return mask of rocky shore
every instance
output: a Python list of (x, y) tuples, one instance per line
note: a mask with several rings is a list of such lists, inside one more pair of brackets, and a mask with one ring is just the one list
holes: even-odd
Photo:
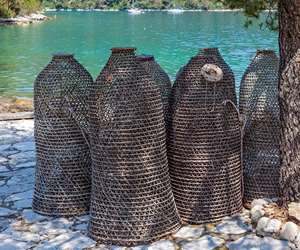
[(33, 110), (33, 100), (29, 98), (0, 98), (0, 114), (7, 113), (27, 112), (32, 112)]
[(41, 22), (47, 20), (51, 18), (41, 13), (34, 13), (29, 15), (23, 16), (19, 16), (12, 18), (0, 18), (0, 25), (23, 25), (35, 23)]
[(21, 99), (15, 98), (0, 98), (0, 121), (5, 120), (25, 119), (32, 118), (33, 116), (33, 100), (28, 98), (19, 98)]

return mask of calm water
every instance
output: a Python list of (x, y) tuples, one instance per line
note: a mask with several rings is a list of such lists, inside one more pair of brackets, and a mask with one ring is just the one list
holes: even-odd
[(245, 30), (243, 25), (244, 19), (241, 14), (224, 12), (186, 12), (176, 15), (165, 12), (149, 12), (139, 15), (133, 15), (123, 12), (53, 12), (48, 15), (56, 15), (56, 19), (42, 23), (21, 27), (0, 27), (0, 96), (32, 96), (33, 81), (40, 70), (50, 61), (52, 53), (62, 51), (75, 53), (76, 58), (87, 68), (95, 78), (108, 58), (112, 46), (133, 46), (138, 48), (138, 53), (149, 53), (154, 55), (158, 61), (173, 79), (179, 67), (187, 62), (189, 58), (197, 52), (198, 48), (205, 47), (219, 47), (225, 59), (235, 72), (238, 86), (242, 74), (257, 49), (268, 48), (278, 50), (277, 39), (277, 33), (266, 30), (260, 30), (257, 25)]

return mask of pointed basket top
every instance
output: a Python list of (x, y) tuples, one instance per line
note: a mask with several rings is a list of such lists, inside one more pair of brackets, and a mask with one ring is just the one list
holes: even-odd
[(141, 54), (143, 55), (139, 55), (138, 54), (137, 59), (142, 62), (149, 61), (154, 61), (154, 56), (153, 55), (149, 55)]
[(73, 58), (74, 56), (75, 55), (71, 53), (61, 52), (57, 52), (52, 55), (53, 57), (53, 59), (60, 59)]
[(257, 50), (256, 54), (259, 55), (259, 54), (270, 55), (276, 55), (275, 51), (270, 49), (260, 49), (258, 50)]
[(134, 47), (113, 47), (115, 48), (111, 48), (111, 50), (113, 54), (118, 53), (134, 54), (136, 50), (136, 48)]

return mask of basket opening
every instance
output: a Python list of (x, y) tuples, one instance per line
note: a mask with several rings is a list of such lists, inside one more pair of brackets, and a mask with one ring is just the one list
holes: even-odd
[(111, 48), (111, 50), (113, 54), (117, 53), (121, 53), (134, 54), (136, 49), (137, 48), (131, 47), (113, 47), (115, 48)]
[(275, 54), (275, 51), (270, 49), (263, 49), (261, 50), (257, 50), (257, 54)]
[(202, 51), (204, 53), (219, 53), (219, 49), (216, 47), (213, 47), (209, 48), (204, 48), (199, 50)]
[(54, 53), (53, 56), (54, 59), (60, 59), (69, 58), (73, 58), (74, 56), (74, 54), (63, 52), (56, 52), (58, 53)]
[(139, 55), (138, 54), (137, 59), (142, 62), (149, 61), (154, 61), (154, 56), (152, 55), (147, 55), (141, 54), (143, 55)]

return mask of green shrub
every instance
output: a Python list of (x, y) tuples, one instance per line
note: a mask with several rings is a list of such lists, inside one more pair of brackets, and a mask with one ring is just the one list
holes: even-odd
[(40, 10), (41, 6), (41, 2), (38, 0), (23, 0), (21, 3), (21, 10), (19, 14), (24, 15), (26, 15), (37, 11)]
[[(129, 8), (133, 6), (135, 7), (149, 9), (147, 8), (154, 9), (179, 8), (192, 9), (197, 9), (205, 7), (210, 9), (221, 8), (224, 6), (220, 2), (220, 0), (158, 0), (42, 0), (43, 6), (44, 7), (61, 9), (59, 8), (71, 8), (69, 9), (78, 8), (96, 8), (103, 9), (107, 8), (120, 9), (124, 9)], [(9, 0), (12, 1), (35, 2), (40, 2), (37, 0)], [(27, 9), (31, 9), (32, 4), (28, 4), (30, 8), (27, 7)]]
[(0, 6), (0, 17), (3, 18), (7, 18), (14, 17), (16, 15), (13, 11), (2, 6)]

